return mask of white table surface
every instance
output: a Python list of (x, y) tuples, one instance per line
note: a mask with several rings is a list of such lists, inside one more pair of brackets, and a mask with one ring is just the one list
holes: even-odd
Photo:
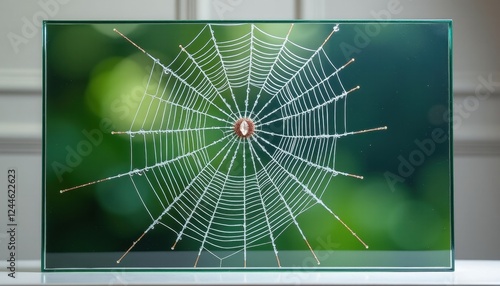
[(252, 271), (234, 272), (111, 272), (55, 272), (43, 273), (36, 271), (40, 262), (20, 262), (18, 267), (25, 270), (16, 272), (16, 278), (9, 277), (5, 269), (0, 269), (0, 285), (7, 285), (152, 285), (234, 285), (238, 284), (251, 285), (293, 285), (297, 284), (316, 285), (500, 285), (500, 261), (456, 260), (455, 271), (451, 272), (321, 272), (290, 271), (276, 272), (256, 272)]

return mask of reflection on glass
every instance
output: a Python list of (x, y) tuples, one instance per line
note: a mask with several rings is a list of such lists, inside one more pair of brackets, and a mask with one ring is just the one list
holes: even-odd
[(213, 269), (244, 268), (371, 269), (452, 269), (452, 157), (449, 112), (451, 101), (451, 23), (447, 21), (395, 22), (164, 22), (132, 23), (62, 22), (48, 21), (44, 29), (44, 169), (44, 270), (123, 268), (128, 269)]

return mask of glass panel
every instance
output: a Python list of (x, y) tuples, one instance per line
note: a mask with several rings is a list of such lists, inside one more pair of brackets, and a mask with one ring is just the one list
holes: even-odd
[(48, 22), (44, 25), (44, 185), (43, 270), (126, 269), (176, 270), (181, 269), (256, 269), (453, 270), (451, 82), (451, 21), (205, 22)]

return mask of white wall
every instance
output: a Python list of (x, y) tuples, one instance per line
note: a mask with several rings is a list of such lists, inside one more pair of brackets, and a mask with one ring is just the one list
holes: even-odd
[[(500, 82), (500, 41), (497, 30), (500, 25), (500, 17), (494, 16), (500, 8), (500, 1), (430, 0), (413, 1), (409, 0), (359, 0), (355, 1), (297, 0), (224, 0), (150, 1), (44, 0), (30, 1), (2, 0), (0, 7), (0, 190), (6, 185), (2, 181), (7, 168), (16, 167), (19, 180), (18, 209), (19, 231), (18, 236), (19, 254), (18, 259), (36, 259), (40, 258), (41, 182), (41, 35), (40, 24), (42, 19), (153, 19), (157, 20), (176, 19), (292, 19), (296, 18), (319, 19), (376, 19), (384, 15), (393, 18), (451, 18), (454, 22), (454, 84), (456, 108), (464, 108), (455, 127), (455, 195), (456, 254), (458, 259), (500, 259), (500, 248), (496, 245), (500, 238), (500, 211), (497, 205), (500, 201), (500, 178), (497, 174), (500, 169), (500, 84), (485, 87), (483, 81)], [(5, 203), (0, 205), (0, 257), (4, 257), (5, 247), (1, 247), (5, 239)], [(14, 45), (8, 37), (16, 34), (23, 38), (20, 43)], [(475, 92), (489, 90), (490, 96), (482, 97)]]

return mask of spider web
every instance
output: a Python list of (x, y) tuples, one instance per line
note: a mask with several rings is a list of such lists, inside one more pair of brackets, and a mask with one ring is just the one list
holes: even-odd
[[(175, 234), (171, 250), (186, 237), (197, 242), (198, 250), (195, 267), (204, 250), (221, 261), (237, 253), (243, 253), (242, 267), (247, 265), (247, 251), (253, 248), (270, 247), (275, 254), (277, 266), (281, 266), (277, 238), (289, 227), (295, 228), (316, 261), (320, 263), (296, 217), (317, 204), (344, 226), (364, 248), (369, 246), (321, 199), (333, 176), (363, 177), (340, 170), (335, 167), (337, 142), (343, 137), (382, 129), (386, 127), (348, 132), (346, 108), (349, 94), (360, 87), (344, 88), (339, 75), (354, 59), (336, 66), (323, 48), (332, 35), (340, 30), (338, 25), (333, 26), (331, 32), (314, 49), (291, 40), (295, 25), (287, 24), (285, 29), (269, 29), (270, 26), (255, 24), (206, 24), (189, 44), (180, 47), (179, 53), (167, 66), (118, 31), (114, 30), (150, 58), (152, 63), (147, 86), (129, 130), (112, 132), (117, 135), (128, 136), (130, 147), (130, 171), (61, 191), (62, 192), (121, 177), (128, 177), (152, 222), (117, 262), (121, 261), (145, 235), (156, 227), (165, 227)], [(234, 123), (243, 118), (254, 127), (248, 137), (239, 136)]]

